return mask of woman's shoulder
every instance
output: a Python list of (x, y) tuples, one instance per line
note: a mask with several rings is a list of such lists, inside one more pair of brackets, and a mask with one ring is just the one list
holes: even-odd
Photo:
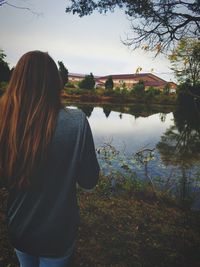
[(65, 113), (65, 116), (72, 116), (81, 117), (85, 117), (85, 116), (84, 112), (80, 109), (76, 108), (71, 108), (65, 107), (61, 109), (61, 111), (64, 115)]
[(80, 109), (70, 108), (64, 107), (66, 108), (62, 108), (59, 113), (59, 118), (62, 122), (63, 120), (66, 121), (76, 123), (82, 123), (84, 122), (86, 117), (84, 113)]

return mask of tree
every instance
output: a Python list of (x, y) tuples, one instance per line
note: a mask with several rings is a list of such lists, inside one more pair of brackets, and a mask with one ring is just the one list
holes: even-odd
[(141, 96), (144, 95), (145, 91), (145, 87), (144, 82), (145, 81), (141, 80), (135, 85), (134, 84), (133, 90), (132, 88), (133, 93), (137, 95), (137, 96)]
[(3, 51), (3, 50), (0, 49), (0, 82), (5, 82), (9, 81), (10, 75), (10, 69), (8, 63), (4, 60), (6, 56)]
[(111, 109), (107, 107), (104, 107), (103, 109), (104, 115), (105, 113), (106, 118), (108, 118), (111, 112)]
[(0, 6), (4, 5), (5, 3), (6, 5), (6, 0), (0, 0)]
[(68, 71), (62, 61), (58, 61), (60, 75), (63, 82), (63, 86), (64, 85), (68, 82)]
[(200, 1), (198, 0), (155, 0), (102, 0), (104, 1), (96, 0), (89, 0), (85, 1), (79, 0), (69, 0), (70, 4), (66, 8), (67, 13), (71, 12), (74, 14), (78, 14), (80, 17), (92, 14), (95, 10), (101, 13), (105, 13), (109, 11), (113, 12), (117, 8), (123, 9), (130, 20), (133, 32), (133, 36), (128, 36), (124, 43), (135, 48), (140, 47), (142, 44), (145, 50), (157, 50), (157, 52), (166, 51), (170, 46), (175, 44), (177, 40), (181, 40), (184, 36), (191, 37), (198, 37), (200, 34)]
[(199, 82), (200, 84), (200, 41), (196, 39), (192, 39), (192, 40), (184, 38), (179, 42), (178, 46), (174, 49), (173, 53), (169, 56), (169, 58), (172, 64), (172, 69), (177, 77), (178, 80), (183, 83), (183, 82), (190, 81), (191, 85), (196, 86)]
[(7, 56), (3, 53), (5, 52), (1, 49), (0, 50), (0, 61), (5, 60), (3, 59)]
[(160, 90), (152, 86), (150, 86), (146, 92), (145, 92), (147, 96), (151, 96), (149, 97), (153, 96), (158, 95), (160, 94)]
[(169, 95), (170, 93), (170, 83), (166, 83), (166, 84), (163, 89), (163, 94), (165, 95)]
[(113, 81), (112, 76), (109, 76), (105, 83), (105, 89), (110, 90), (112, 90), (114, 85)]
[(10, 6), (10, 7), (23, 10), (26, 10), (30, 12), (35, 15), (39, 16), (43, 14), (41, 13), (39, 13), (33, 10), (27, 6), (22, 6), (16, 5), (12, 3), (9, 2), (11, 1), (4, 0), (0, 0), (0, 7), (4, 5)]
[(91, 116), (94, 108), (94, 106), (88, 105), (78, 105), (77, 107), (83, 111), (88, 118)]
[[(194, 105), (192, 99), (188, 99), (190, 100), (184, 103), (180, 103), (177, 107), (173, 114), (174, 116), (174, 125), (169, 127), (166, 131), (161, 137), (161, 139), (157, 145), (157, 148), (160, 154), (162, 159), (166, 166), (175, 166), (179, 168), (182, 174), (179, 179), (180, 190), (183, 200), (186, 196), (188, 185), (194, 184), (195, 178), (194, 173), (191, 177), (191, 168), (196, 165), (198, 166), (200, 161), (200, 126), (199, 122), (200, 118), (200, 105)], [(187, 171), (189, 175), (187, 177)]]
[[(195, 106), (191, 98), (189, 98), (187, 102), (179, 103), (179, 104), (173, 114), (174, 116), (174, 126), (172, 126), (166, 130), (157, 146), (161, 154), (162, 158), (166, 164), (174, 165), (178, 165), (182, 164), (190, 167), (196, 160), (200, 161), (200, 126), (199, 122), (200, 118), (200, 106), (197, 102)], [(185, 162), (187, 158), (187, 163)]]
[(95, 84), (95, 80), (93, 75), (91, 72), (90, 75), (86, 75), (84, 79), (79, 83), (79, 87), (82, 89), (90, 89), (88, 90), (94, 89)]

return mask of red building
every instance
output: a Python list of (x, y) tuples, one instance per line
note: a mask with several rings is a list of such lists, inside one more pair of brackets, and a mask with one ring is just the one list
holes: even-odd
[[(134, 85), (138, 83), (141, 79), (144, 83), (146, 91), (149, 87), (153, 87), (158, 89), (161, 90), (168, 84), (169, 84), (170, 88), (174, 90), (176, 90), (176, 84), (171, 82), (168, 82), (163, 79), (162, 79), (155, 75), (150, 73), (141, 73), (137, 74), (120, 74), (101, 76), (95, 76), (96, 84), (96, 86), (103, 87), (105, 83), (109, 76), (112, 76), (113, 81), (115, 89), (117, 87), (121, 88), (124, 87), (128, 89), (132, 89)], [(69, 77), (69, 81), (74, 83), (77, 82), (81, 81), (85, 76), (86, 75), (80, 74), (69, 74), (68, 79)]]

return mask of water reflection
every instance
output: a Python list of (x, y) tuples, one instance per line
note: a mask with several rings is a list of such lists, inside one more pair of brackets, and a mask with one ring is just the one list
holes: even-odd
[[(104, 143), (111, 143), (116, 149), (125, 151), (128, 156), (144, 148), (155, 149), (156, 159), (148, 164), (151, 177), (160, 177), (165, 180), (165, 185), (171, 187), (171, 181), (176, 184), (176, 188), (184, 200), (190, 191), (198, 193), (199, 184), (198, 179), (200, 171), (198, 166), (200, 161), (200, 107), (186, 103), (187, 105), (183, 104), (174, 109), (171, 107), (157, 106), (151, 107), (145, 106), (129, 105), (125, 106), (121, 105), (100, 105), (96, 106), (83, 104), (73, 105), (83, 110), (89, 119), (93, 134), (96, 147), (100, 146)], [(160, 162), (166, 166), (164, 167), (160, 165)], [(200, 202), (197, 206), (200, 207)]]
[(72, 103), (71, 105), (75, 106), (83, 110), (88, 118), (91, 126), (94, 137), (95, 145), (99, 147), (103, 143), (112, 141), (112, 143), (119, 151), (121, 147), (126, 147), (126, 152), (130, 154), (135, 152), (145, 146), (155, 147), (160, 140), (160, 136), (164, 133), (169, 126), (173, 125), (173, 115), (171, 111), (171, 107), (147, 107), (142, 105), (138, 106), (134, 105), (96, 105), (76, 104)]
[(88, 118), (91, 116), (94, 108), (94, 106), (90, 105), (83, 105), (80, 104), (76, 105), (76, 107), (82, 110)]
[[(160, 154), (162, 160), (166, 166), (170, 166), (169, 165), (178, 167), (180, 172), (179, 189), (181, 198), (185, 199), (191, 191), (197, 191), (198, 187), (198, 177), (200, 158), (200, 123), (199, 125), (200, 117), (200, 108), (194, 103), (189, 100), (185, 103), (180, 103), (181, 105), (177, 107), (176, 111), (173, 113), (174, 117), (174, 125), (170, 126), (162, 136), (160, 141), (157, 145), (157, 148)], [(200, 206), (200, 203), (197, 204)]]
[(105, 107), (104, 109), (103, 107), (103, 111), (106, 117), (107, 118), (108, 118), (111, 112), (111, 109)]
[(96, 145), (101, 145), (102, 143), (112, 139), (112, 143), (119, 151), (121, 146), (125, 146), (127, 153), (131, 154), (135, 152), (143, 147), (148, 145), (154, 147), (160, 139), (161, 135), (172, 122), (171, 120), (173, 117), (172, 113), (168, 114), (166, 122), (161, 124), (158, 114), (152, 115), (146, 118), (142, 117), (135, 118), (135, 116), (128, 114), (123, 114), (123, 117), (120, 118), (119, 113), (114, 111), (111, 112), (109, 117), (106, 119), (101, 109), (95, 108), (92, 115), (89, 120), (92, 128)]
[(158, 114), (159, 112), (161, 121), (165, 121), (166, 114), (170, 113), (174, 109), (173, 107), (161, 106), (135, 105), (127, 105), (107, 104), (101, 104), (95, 105), (95, 104), (75, 103), (69, 103), (68, 106), (72, 106), (70, 105), (76, 106), (76, 107), (81, 109), (86, 115), (89, 118), (92, 114), (94, 107), (98, 107), (103, 110), (104, 114), (107, 118), (110, 116), (111, 112), (115, 112), (119, 113), (119, 117), (122, 118), (123, 114), (128, 114), (133, 115), (135, 119), (139, 118), (140, 117), (149, 117), (150, 115), (157, 114)]
[(159, 114), (161, 122), (165, 122), (166, 118), (166, 114), (165, 113), (161, 113)]

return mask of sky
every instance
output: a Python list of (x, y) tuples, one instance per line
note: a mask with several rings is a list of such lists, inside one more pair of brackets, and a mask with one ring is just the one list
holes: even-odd
[(105, 15), (95, 13), (89, 16), (81, 18), (76, 15), (68, 14), (64, 11), (70, 1), (64, 0), (55, 1), (51, 0), (7, 0), (11, 4), (30, 8), (31, 11), (16, 8), (6, 5), (0, 6), (0, 49), (3, 49), (5, 54), (7, 55), (6, 60), (11, 67), (15, 66), (20, 57), (25, 53), (32, 50), (39, 50), (48, 52), (56, 62), (62, 61), (70, 73), (75, 73), (88, 74), (91, 72), (95, 75), (99, 76), (116, 74), (135, 73), (137, 68), (141, 66), (143, 72), (150, 72), (168, 81), (176, 81), (172, 72), (170, 63), (164, 55), (160, 55), (155, 58), (155, 54), (142, 51), (139, 49), (133, 51), (123, 44), (122, 42), (130, 31), (130, 24), (126, 16), (122, 10), (116, 10), (116, 12)]
[[(164, 122), (161, 122), (160, 118), (160, 114), (154, 114), (147, 117), (136, 117), (130, 114), (122, 113), (122, 120), (119, 116), (120, 112), (111, 111), (108, 118), (106, 118), (102, 108), (96, 107), (92, 110), (92, 114), (89, 118), (90, 125), (94, 136), (95, 145), (98, 147), (106, 143), (111, 143), (116, 148), (120, 150), (125, 146), (126, 148), (126, 152), (131, 153), (138, 151), (145, 147), (151, 148), (156, 146), (156, 145), (160, 140), (161, 136), (165, 133), (167, 129), (174, 124), (173, 121), (173, 114), (169, 113), (167, 114)], [(134, 141), (137, 140), (137, 142)]]

